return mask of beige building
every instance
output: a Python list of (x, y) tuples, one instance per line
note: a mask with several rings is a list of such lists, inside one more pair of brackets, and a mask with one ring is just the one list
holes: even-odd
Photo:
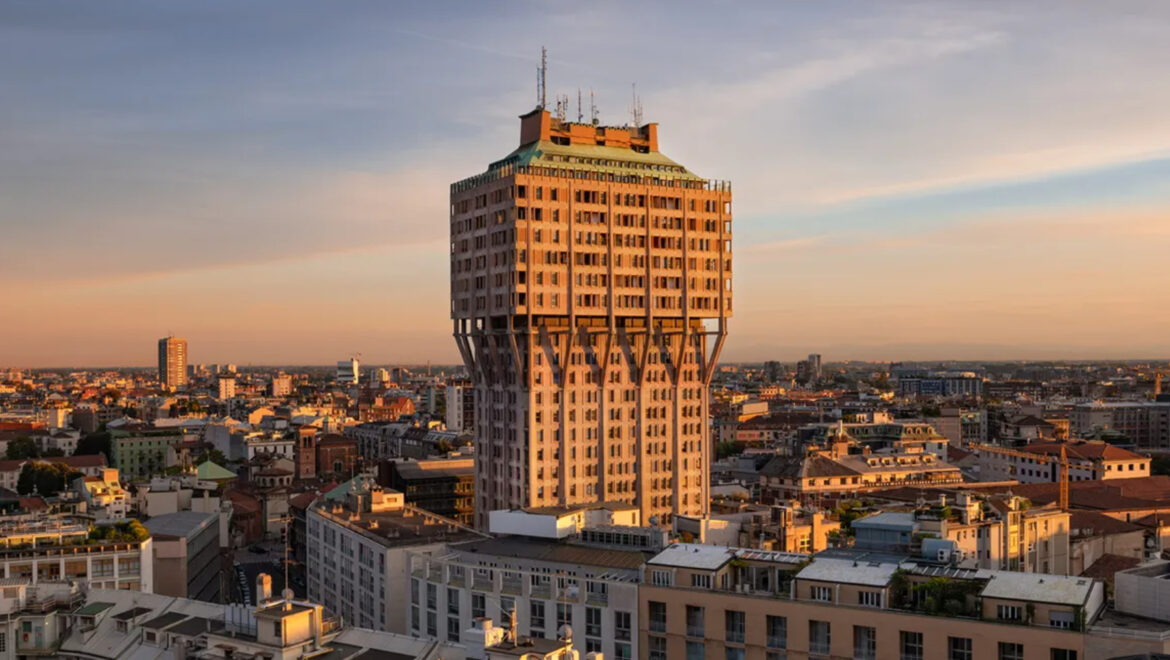
[(926, 660), (1081, 660), (1116, 657), (1135, 652), (1164, 652), (1167, 642), (1162, 634), (1115, 629), (1117, 617), (1107, 611), (1104, 584), (1087, 578), (963, 569), (923, 561), (896, 561), (845, 553), (838, 557), (797, 555), (740, 549), (676, 544), (648, 561), (639, 599), (639, 630), (646, 659), (657, 660), (680, 658), (755, 660), (831, 658)]
[(1013, 449), (989, 445), (970, 445), (976, 457), (977, 473), (980, 481), (1005, 481), (1012, 480), (1027, 483), (1060, 482), (1061, 449), (1067, 457), (1070, 481), (1125, 479), (1150, 476), (1151, 458), (1098, 440), (1069, 442), (1035, 442), (1018, 449)]
[(540, 107), (521, 117), (520, 146), (483, 173), (451, 185), (451, 310), (456, 341), (476, 387), (477, 524), (484, 525), (488, 511), (515, 507), (568, 506), (613, 500), (638, 504), (644, 520), (666, 523), (673, 514), (703, 515), (708, 502), (708, 388), (732, 312), (731, 185), (701, 178), (659, 152), (657, 124), (616, 127), (567, 122)]
[(809, 501), (824, 497), (840, 498), (883, 489), (907, 486), (935, 486), (960, 483), (963, 479), (960, 470), (932, 453), (921, 451), (894, 451), (872, 452), (850, 440), (836, 439), (825, 446), (808, 446), (804, 455), (775, 457), (760, 470), (761, 499), (765, 502), (778, 502), (788, 500)]
[(164, 389), (173, 390), (181, 387), (187, 384), (187, 365), (188, 357), (187, 340), (171, 336), (158, 340), (158, 376), (160, 383)]

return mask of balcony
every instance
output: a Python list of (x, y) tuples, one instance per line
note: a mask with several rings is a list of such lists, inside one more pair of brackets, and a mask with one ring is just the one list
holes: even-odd
[(523, 580), (519, 577), (507, 577), (502, 579), (501, 592), (516, 595), (521, 595), (523, 591)]

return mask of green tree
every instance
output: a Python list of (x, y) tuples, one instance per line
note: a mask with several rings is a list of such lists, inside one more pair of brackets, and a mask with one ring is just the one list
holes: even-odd
[(224, 454), (220, 450), (213, 448), (208, 448), (203, 451), (195, 461), (196, 465), (209, 461), (222, 467), (226, 465), (228, 460)]
[(59, 463), (48, 463), (37, 461), (31, 461), (23, 466), (18, 478), (17, 489), (18, 493), (24, 495), (35, 493), (45, 496), (53, 495), (65, 490), (74, 479), (83, 475), (78, 471), (74, 470), (66, 465)]
[(20, 436), (8, 442), (6, 453), (7, 460), (20, 460), (39, 457), (39, 451), (35, 442), (32, 438), (25, 436)]
[(717, 444), (716, 449), (717, 459), (722, 459), (732, 456), (736, 456), (743, 453), (743, 447), (736, 442), (732, 441), (722, 442)]

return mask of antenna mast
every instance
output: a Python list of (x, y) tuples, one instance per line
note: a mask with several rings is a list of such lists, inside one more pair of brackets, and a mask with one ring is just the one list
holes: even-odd
[(632, 83), (632, 109), (633, 123), (635, 128), (641, 127), (643, 116), (641, 103), (636, 91), (636, 83)]
[(547, 49), (542, 45), (541, 52), (541, 62), (538, 74), (538, 106), (542, 109), (546, 108), (546, 87), (547, 65)]
[(591, 113), (591, 121), (594, 126), (598, 125), (599, 121), (599, 114), (598, 109), (596, 104), (593, 90), (590, 91)]
[(578, 88), (577, 92), (577, 123), (583, 123), (582, 97), (581, 88)]

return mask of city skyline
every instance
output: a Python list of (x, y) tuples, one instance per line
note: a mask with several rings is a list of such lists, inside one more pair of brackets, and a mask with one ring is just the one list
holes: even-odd
[[(1170, 128), (1159, 114), (1170, 94), (1159, 82), (1170, 58), (1164, 46), (1170, 10), (1133, 2), (1125, 12), (1084, 3), (1077, 12), (932, 4), (761, 7), (752, 14), (623, 9), (624, 21), (605, 24), (608, 47), (596, 49), (596, 30), (607, 11), (510, 5), (487, 13), (415, 7), (407, 14), (371, 2), (345, 14), (294, 2), (273, 21), (273, 5), (130, 5), (111, 7), (11, 4), (2, 8), (1, 68), (14, 91), (0, 138), (0, 277), (11, 314), (0, 331), (0, 366), (151, 365), (154, 341), (172, 331), (190, 340), (192, 363), (328, 364), (359, 350), (367, 363), (459, 362), (447, 322), (447, 183), (471, 175), (513, 143), (514, 117), (535, 105), (533, 75), (542, 42), (550, 46), (549, 94), (595, 91), (604, 124), (624, 124), (634, 81), (648, 120), (661, 123), (670, 156), (735, 183), (737, 307), (723, 361), (793, 360), (815, 350), (834, 360), (1157, 358), (1170, 355), (1162, 257), (1170, 245)], [(662, 39), (639, 39), (651, 22)]]

